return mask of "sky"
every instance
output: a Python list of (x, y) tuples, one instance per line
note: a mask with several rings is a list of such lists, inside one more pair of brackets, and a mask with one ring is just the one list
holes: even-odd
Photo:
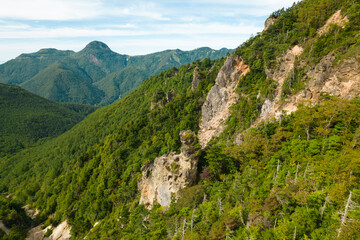
[(43, 48), (53, 48), (78, 51), (85, 47), (87, 43), (96, 40), (104, 42), (114, 51), (122, 54), (139, 55), (170, 49), (189, 50), (207, 46), (214, 49), (227, 48), (235, 48), (245, 41), (252, 35), (262, 31), (266, 18), (273, 12), (284, 7), (290, 7), (295, 0), (150, 0), (146, 1), (102, 0), (0, 0), (1, 4), (0, 13), (0, 64), (16, 57), (22, 53), (35, 52)]

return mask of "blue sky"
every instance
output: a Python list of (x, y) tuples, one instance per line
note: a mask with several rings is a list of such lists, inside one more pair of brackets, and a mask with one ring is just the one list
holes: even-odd
[(22, 53), (35, 52), (42, 48), (52, 48), (79, 51), (90, 41), (97, 40), (105, 42), (113, 51), (123, 54), (136, 55), (150, 53), (167, 49), (177, 49), (188, 50), (206, 46), (216, 49), (224, 47), (235, 48), (248, 38), (252, 34), (262, 31), (264, 22), (268, 15), (279, 8), (291, 6), (294, 0), (175, 0), (132, 1), (97, 0), (10, 0), (2, 2), (0, 10), (0, 64), (15, 57)]

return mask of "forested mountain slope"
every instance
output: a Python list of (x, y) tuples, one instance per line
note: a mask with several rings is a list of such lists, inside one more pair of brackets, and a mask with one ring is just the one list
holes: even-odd
[(95, 105), (107, 105), (125, 96), (130, 92), (135, 89), (147, 78), (172, 67), (178, 67), (184, 64), (208, 57), (212, 59), (223, 57), (232, 50), (224, 49), (215, 51), (209, 48), (201, 48), (190, 51), (171, 50), (140, 56), (133, 56), (123, 55), (113, 52), (105, 43), (94, 41), (87, 45), (84, 49), (78, 52), (66, 51), (61, 51), (54, 49), (44, 49), (32, 54), (23, 54), (15, 59), (0, 65), (0, 82), (19, 85), (29, 91), (53, 101), (60, 102), (71, 102)]
[[(208, 59), (168, 70), (148, 79), (136, 90), (114, 104), (101, 108), (64, 134), (33, 149), (27, 149), (8, 159), (1, 159), (0, 172), (0, 191), (4, 194), (14, 193), (11, 199), (38, 209), (37, 221), (52, 227), (68, 224), (73, 239), (192, 239), (358, 239), (360, 223), (360, 168), (359, 121), (360, 107), (359, 94), (360, 2), (356, 0), (305, 0), (290, 8), (276, 12), (270, 16), (273, 24), (262, 33), (250, 39), (239, 47), (230, 58), (213, 61)], [(188, 164), (198, 160), (195, 179), (189, 179), (195, 167)], [(193, 138), (198, 133), (199, 139)]]
[(53, 63), (59, 60), (69, 56), (74, 52), (72, 51), (64, 51), (53, 49), (43, 49), (35, 53), (26, 54), (22, 54), (18, 57), (5, 63), (0, 65), (0, 82), (7, 84), (19, 84), (31, 78), (44, 69)]
[(87, 115), (95, 110), (96, 107), (78, 104), (67, 104), (55, 103), (40, 97), (24, 90), (19, 87), (5, 84), (0, 84), (0, 120), (1, 124), (0, 131), (0, 156), (16, 152), (26, 147), (34, 145), (38, 140), (57, 136), (66, 131), (79, 122)]

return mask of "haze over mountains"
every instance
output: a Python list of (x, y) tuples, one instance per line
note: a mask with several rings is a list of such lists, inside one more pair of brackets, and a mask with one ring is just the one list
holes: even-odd
[(205, 47), (196, 49), (191, 51), (171, 50), (140, 56), (134, 56), (122, 55), (114, 52), (104, 43), (97, 41), (93, 41), (87, 45), (84, 49), (78, 52), (68, 51), (64, 51), (53, 49), (43, 49), (35, 53), (27, 54), (23, 54), (16, 58), (0, 65), (0, 82), (2, 83), (18, 85), (38, 95), (57, 102), (70, 102), (95, 105), (107, 105), (123, 97), (141, 84), (147, 78), (172, 67), (178, 67), (184, 64), (207, 58), (213, 59), (225, 56), (230, 50), (225, 48), (218, 50), (214, 50)]

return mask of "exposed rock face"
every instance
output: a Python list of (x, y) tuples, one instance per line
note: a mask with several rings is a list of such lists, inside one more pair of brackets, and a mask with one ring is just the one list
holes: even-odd
[(207, 143), (215, 136), (219, 136), (221, 132), (225, 129), (225, 121), (230, 115), (229, 107), (238, 100), (239, 96), (235, 91), (241, 76), (245, 75), (249, 70), (248, 66), (239, 58), (228, 57), (226, 60), (217, 77), (214, 85), (209, 92), (207, 97), (202, 107), (202, 116), (200, 124), (199, 137), (200, 143), (202, 148), (205, 148)]
[(191, 87), (192, 91), (195, 90), (199, 83), (200, 83), (201, 79), (199, 77), (199, 68), (197, 67), (196, 66), (193, 72), (193, 75), (192, 88)]
[(138, 187), (141, 194), (140, 203), (145, 205), (150, 210), (155, 202), (156, 202), (163, 206), (169, 206), (173, 196), (176, 200), (176, 193), (181, 189), (192, 185), (197, 177), (197, 172), (198, 158), (195, 153), (199, 150), (196, 146), (197, 144), (197, 139), (194, 133), (190, 131), (180, 131), (180, 139), (182, 143), (182, 146), (180, 154), (173, 152), (167, 155), (156, 158), (153, 163), (150, 163), (142, 167), (142, 178), (139, 180)]
[[(283, 113), (288, 114), (297, 110), (297, 106), (300, 101), (306, 100), (313, 104), (318, 103), (321, 92), (326, 92), (332, 96), (351, 99), (360, 94), (360, 79), (359, 61), (355, 59), (348, 59), (338, 66), (334, 68), (333, 63), (335, 59), (335, 54), (331, 53), (323, 58), (320, 63), (313, 67), (307, 66), (305, 62), (300, 62), (300, 67), (306, 67), (305, 76), (302, 81), (308, 80), (304, 90), (288, 98), (282, 103), (280, 102), (282, 87), (285, 80), (293, 70), (296, 57), (302, 54), (303, 50), (300, 46), (295, 46), (281, 57), (277, 59), (279, 68), (272, 72), (266, 69), (267, 77), (274, 79), (278, 84), (274, 101), (267, 100), (264, 102), (260, 116), (253, 124), (254, 127), (263, 120), (267, 120), (274, 117), (279, 118)], [(324, 26), (317, 30), (319, 35), (327, 33), (330, 29), (332, 24), (344, 27), (349, 20), (341, 15), (341, 10), (339, 10), (330, 17)]]
[(10, 232), (10, 229), (7, 228), (1, 220), (0, 221), (0, 229), (2, 230), (7, 234), (11, 233)]
[[(326, 56), (315, 66), (307, 66), (305, 70), (305, 77), (301, 80), (309, 80), (305, 85), (305, 89), (291, 96), (282, 103), (278, 100), (280, 100), (282, 85), (286, 77), (292, 70), (294, 66), (291, 56), (289, 61), (285, 61), (280, 64), (280, 68), (270, 75), (274, 80), (278, 82), (277, 95), (273, 101), (266, 100), (262, 107), (262, 111), (259, 118), (254, 122), (253, 126), (255, 126), (263, 120), (267, 120), (274, 117), (279, 118), (284, 113), (288, 114), (297, 110), (297, 105), (301, 102), (305, 100), (313, 104), (318, 103), (322, 92), (325, 92), (332, 96), (349, 99), (352, 99), (360, 95), (360, 64), (359, 60), (352, 58), (344, 60), (336, 66), (334, 66), (335, 54), (331, 53)], [(306, 62), (300, 63), (300, 67), (306, 67)], [(289, 51), (284, 58), (285, 60), (290, 56)]]
[(331, 24), (334, 24), (339, 26), (343, 28), (345, 27), (345, 24), (350, 20), (346, 17), (348, 16), (342, 17), (341, 10), (338, 10), (337, 12), (330, 17), (324, 26), (319, 29), (317, 31), (319, 35), (322, 35), (326, 33), (330, 30)]
[(40, 228), (44, 225), (40, 225), (38, 226), (33, 228), (29, 230), (29, 231), (27, 235), (26, 240), (40, 240), (44, 239), (44, 236), (47, 231), (47, 230), (51, 228), (51, 226), (48, 226), (48, 227), (44, 229)]
[(265, 21), (264, 28), (263, 32), (267, 30), (270, 26), (274, 24), (277, 20), (276, 18), (272, 18), (270, 17)]
[(166, 102), (168, 103), (172, 101), (174, 97), (175, 93), (175, 91), (173, 88), (171, 91), (166, 93)]
[(337, 66), (333, 67), (333, 62), (335, 59), (335, 54), (329, 54), (322, 59), (318, 65), (314, 68), (307, 69), (306, 75), (311, 79), (306, 86), (306, 90), (301, 93), (301, 97), (309, 100), (313, 103), (316, 103), (318, 100), (321, 92), (326, 92), (333, 96), (339, 97), (341, 98), (352, 99), (360, 94), (360, 62), (353, 58), (344, 60), (342, 63)]
[(159, 102), (151, 102), (150, 109), (151, 110), (152, 110), (156, 107), (163, 108), (163, 106), (162, 101), (157, 101)]
[(69, 240), (71, 237), (70, 233), (71, 229), (71, 226), (69, 226), (66, 220), (65, 221), (61, 223), (54, 229), (53, 230), (52, 234), (48, 237), (50, 238), (44, 238), (44, 240)]
[(41, 229), (42, 225), (40, 225), (34, 228), (30, 229), (26, 238), (28, 240), (69, 240), (71, 237), (70, 233), (71, 229), (71, 228), (70, 224), (69, 226), (66, 220), (65, 220), (52, 230), (52, 234), (48, 237), (44, 237), (44, 236), (47, 231), (47, 230), (51, 228), (51, 225), (44, 229)]
[(290, 49), (281, 57), (277, 59), (278, 64), (278, 68), (273, 72), (266, 70), (267, 77), (274, 79), (278, 83), (276, 91), (276, 95), (273, 101), (266, 99), (263, 105), (260, 116), (252, 125), (255, 126), (262, 121), (271, 118), (275, 117), (279, 117), (283, 112), (290, 113), (297, 110), (296, 106), (291, 103), (287, 105), (282, 105), (279, 103), (281, 98), (282, 88), (286, 78), (293, 70), (296, 57), (300, 56), (303, 51), (301, 47), (297, 45)]
[(34, 220), (39, 213), (39, 210), (37, 209), (34, 210), (29, 208), (29, 205), (26, 205), (22, 207), (24, 210), (27, 216), (28, 216), (32, 219)]

